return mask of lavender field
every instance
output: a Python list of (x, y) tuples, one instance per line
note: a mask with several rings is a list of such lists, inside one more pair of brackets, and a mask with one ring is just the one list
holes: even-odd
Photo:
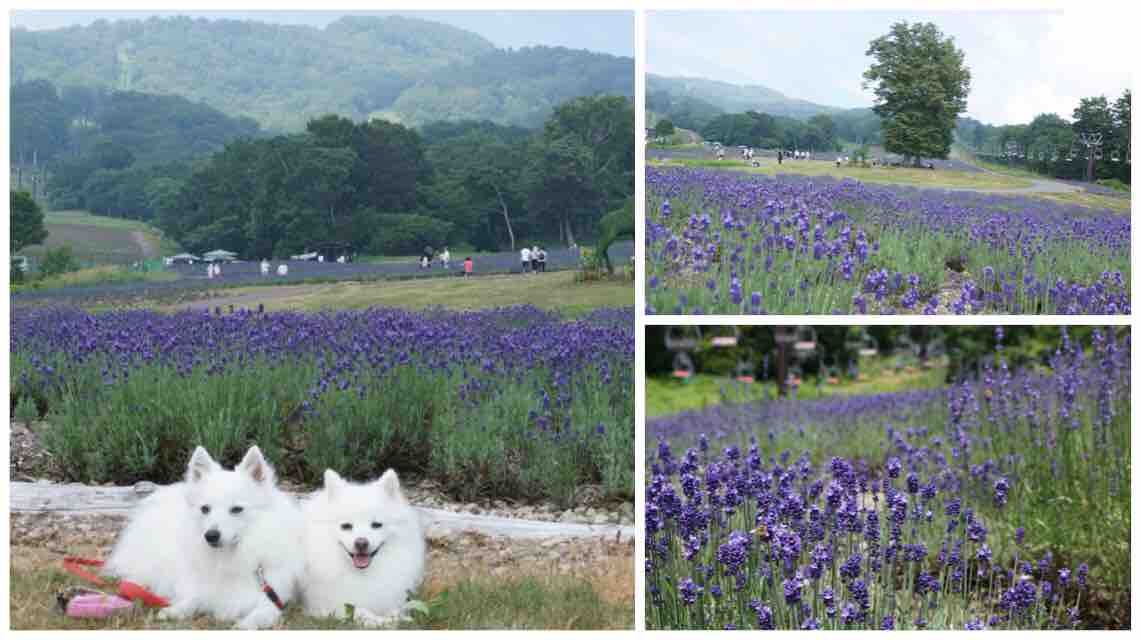
[(1129, 314), (1130, 221), (1127, 215), (1026, 197), (862, 184), (854, 181), (781, 175), (773, 178), (712, 170), (648, 167), (646, 172), (647, 314), (870, 314)]
[(548, 498), (565, 504), (582, 485), (600, 485), (607, 496), (629, 498), (633, 489), (633, 317), (631, 309), (601, 309), (574, 321), (529, 306), (477, 312), (407, 311), (378, 308), (357, 312), (212, 314), (204, 312), (161, 313), (132, 311), (92, 314), (73, 308), (14, 308), (11, 327), (11, 395), (17, 413), (45, 419), (44, 444), (72, 480), (86, 482), (173, 481), (181, 476), (186, 451), (200, 444), (232, 463), (250, 443), (257, 442), (291, 482), (313, 483), (328, 466), (356, 478), (375, 477), (386, 468), (433, 474), (452, 495), (473, 499), (480, 496)]
[(654, 629), (1006, 629), (1130, 628), (1130, 337), (1127, 328), (1096, 330), (1083, 345), (1065, 334), (1043, 366), (1012, 372), (1003, 356), (1000, 329), (980, 378), (949, 384), (943, 389), (813, 401), (777, 400), (714, 407), (649, 421), (647, 426), (646, 545), (646, 625)]

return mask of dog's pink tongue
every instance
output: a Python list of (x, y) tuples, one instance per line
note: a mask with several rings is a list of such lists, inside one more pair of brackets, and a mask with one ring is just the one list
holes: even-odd
[(352, 557), (353, 563), (356, 568), (361, 569), (367, 568), (369, 566), (371, 558), (368, 554), (364, 553), (354, 554)]

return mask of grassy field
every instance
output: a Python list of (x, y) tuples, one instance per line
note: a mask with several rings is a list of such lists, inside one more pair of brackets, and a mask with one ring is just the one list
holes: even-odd
[[(1129, 212), (1131, 207), (1131, 198), (1125, 198), (1087, 192), (1083, 190), (1067, 193), (1048, 193), (1026, 194), (1035, 197), (1055, 201), (1060, 203), (1076, 205), (1093, 209), (1108, 209), (1120, 212)], [(1049, 180), (1048, 176), (1044, 176), (1019, 167), (1009, 167), (1005, 165), (974, 159), (968, 160), (980, 167), (1000, 174), (1018, 178), (1024, 178), (1040, 180)]]
[(167, 254), (177, 253), (178, 248), (153, 227), (139, 221), (93, 215), (85, 211), (68, 210), (45, 213), (45, 226), (49, 234), (45, 244), (26, 248), (21, 254), (40, 259), (46, 250), (69, 245), (78, 260), (86, 266), (95, 265), (122, 265)]
[[(739, 402), (777, 396), (776, 383), (743, 384), (726, 377), (698, 373), (685, 383), (673, 378), (646, 377), (646, 416), (653, 417), (674, 414), (685, 410), (698, 409), (725, 402)], [(945, 384), (946, 366), (923, 369), (911, 368), (898, 372), (880, 365), (872, 375), (862, 374), (858, 380), (843, 379), (839, 384), (821, 384), (818, 389), (814, 378), (805, 379), (795, 397), (803, 399), (824, 397), (869, 394), (937, 388)]]
[[(633, 305), (633, 288), (630, 282), (618, 280), (594, 282), (577, 282), (575, 272), (564, 271), (541, 274), (473, 277), (469, 279), (454, 277), (422, 280), (380, 281), (364, 283), (348, 282), (296, 286), (242, 287), (227, 289), (216, 297), (192, 303), (188, 306), (214, 306), (257, 307), (260, 303), (268, 310), (296, 310), (313, 311), (326, 308), (357, 309), (380, 306), (414, 309), (437, 306), (453, 309), (480, 309), (520, 304), (529, 304), (545, 309), (557, 309), (572, 317), (600, 307), (619, 307)], [(168, 310), (186, 308), (187, 303), (162, 308)]]
[[(416, 596), (428, 605), (428, 614), (415, 613), (412, 620), (401, 624), (404, 629), (628, 629), (632, 627), (633, 614), (631, 557), (624, 557), (622, 567), (612, 562), (611, 572), (591, 579), (573, 576), (520, 575), (498, 578), (466, 576), (455, 579), (429, 579)], [(55, 593), (79, 583), (76, 579), (58, 568), (59, 554), (32, 547), (20, 547), (11, 551), (10, 580), (10, 625), (12, 629), (118, 630), (225, 629), (229, 627), (201, 615), (190, 622), (160, 622), (151, 614), (138, 613), (109, 620), (76, 620), (61, 615), (55, 601)], [(308, 617), (291, 607), (278, 627), (285, 629), (349, 630), (361, 628), (355, 624), (339, 620)]]
[(123, 266), (115, 265), (104, 265), (86, 268), (52, 277), (33, 281), (23, 285), (13, 285), (11, 290), (69, 287), (76, 287), (137, 282), (163, 282), (177, 280), (178, 274), (171, 272), (155, 271), (149, 272), (135, 271)]
[(793, 160), (778, 164), (775, 160), (764, 158), (759, 167), (752, 167), (736, 160), (675, 159), (663, 162), (651, 161), (655, 166), (678, 166), (727, 169), (754, 174), (768, 175), (789, 174), (813, 176), (830, 176), (838, 178), (849, 178), (870, 183), (903, 185), (932, 188), (949, 187), (979, 189), (1012, 189), (1030, 186), (1030, 182), (1024, 179), (1001, 175), (955, 171), (934, 171), (923, 169), (892, 167), (867, 168), (848, 166), (836, 167), (834, 163), (808, 160)]

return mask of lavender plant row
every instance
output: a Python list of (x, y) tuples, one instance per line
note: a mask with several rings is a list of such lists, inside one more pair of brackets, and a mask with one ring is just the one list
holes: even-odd
[(1064, 205), (1044, 199), (875, 185), (829, 178), (744, 176), (728, 171), (648, 167), (646, 173), (647, 313), (694, 314), (783, 314), (868, 313), (1129, 314), (1129, 281), (1130, 223), (1128, 215)]
[(1130, 498), (1129, 335), (1096, 331), (1086, 351), (1064, 339), (1045, 371), (1010, 372), (999, 353), (980, 381), (958, 383), (936, 393), (918, 392), (834, 400), (763, 403), (652, 421), (646, 435), (657, 447), (650, 453), (646, 495), (646, 621), (649, 628), (694, 629), (1045, 629), (1113, 625), (1100, 611), (1084, 615), (1096, 587), (1101, 600), (1118, 598), (1128, 615)]
[(169, 315), (143, 311), (90, 314), (73, 308), (15, 309), (12, 320), (11, 363), (12, 392), (17, 398), (34, 399), (47, 413), (45, 444), (73, 480), (107, 482), (176, 480), (194, 444), (234, 457), (255, 441), (281, 462), (283, 474), (299, 481), (314, 481), (327, 466), (358, 478), (372, 477), (390, 466), (430, 474), (459, 496), (494, 495), (568, 500), (578, 485), (600, 484), (612, 495), (630, 496), (633, 483), (633, 321), (631, 309), (601, 310), (572, 323), (537, 308), (521, 306), (481, 312), (407, 311), (376, 308), (361, 312), (212, 314), (192, 311)]

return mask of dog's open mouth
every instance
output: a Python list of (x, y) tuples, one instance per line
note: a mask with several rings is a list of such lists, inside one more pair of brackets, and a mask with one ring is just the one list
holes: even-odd
[(370, 566), (372, 559), (376, 556), (380, 549), (381, 545), (378, 545), (371, 553), (367, 552), (354, 552), (346, 550), (352, 562), (354, 567), (361, 570), (366, 569)]

